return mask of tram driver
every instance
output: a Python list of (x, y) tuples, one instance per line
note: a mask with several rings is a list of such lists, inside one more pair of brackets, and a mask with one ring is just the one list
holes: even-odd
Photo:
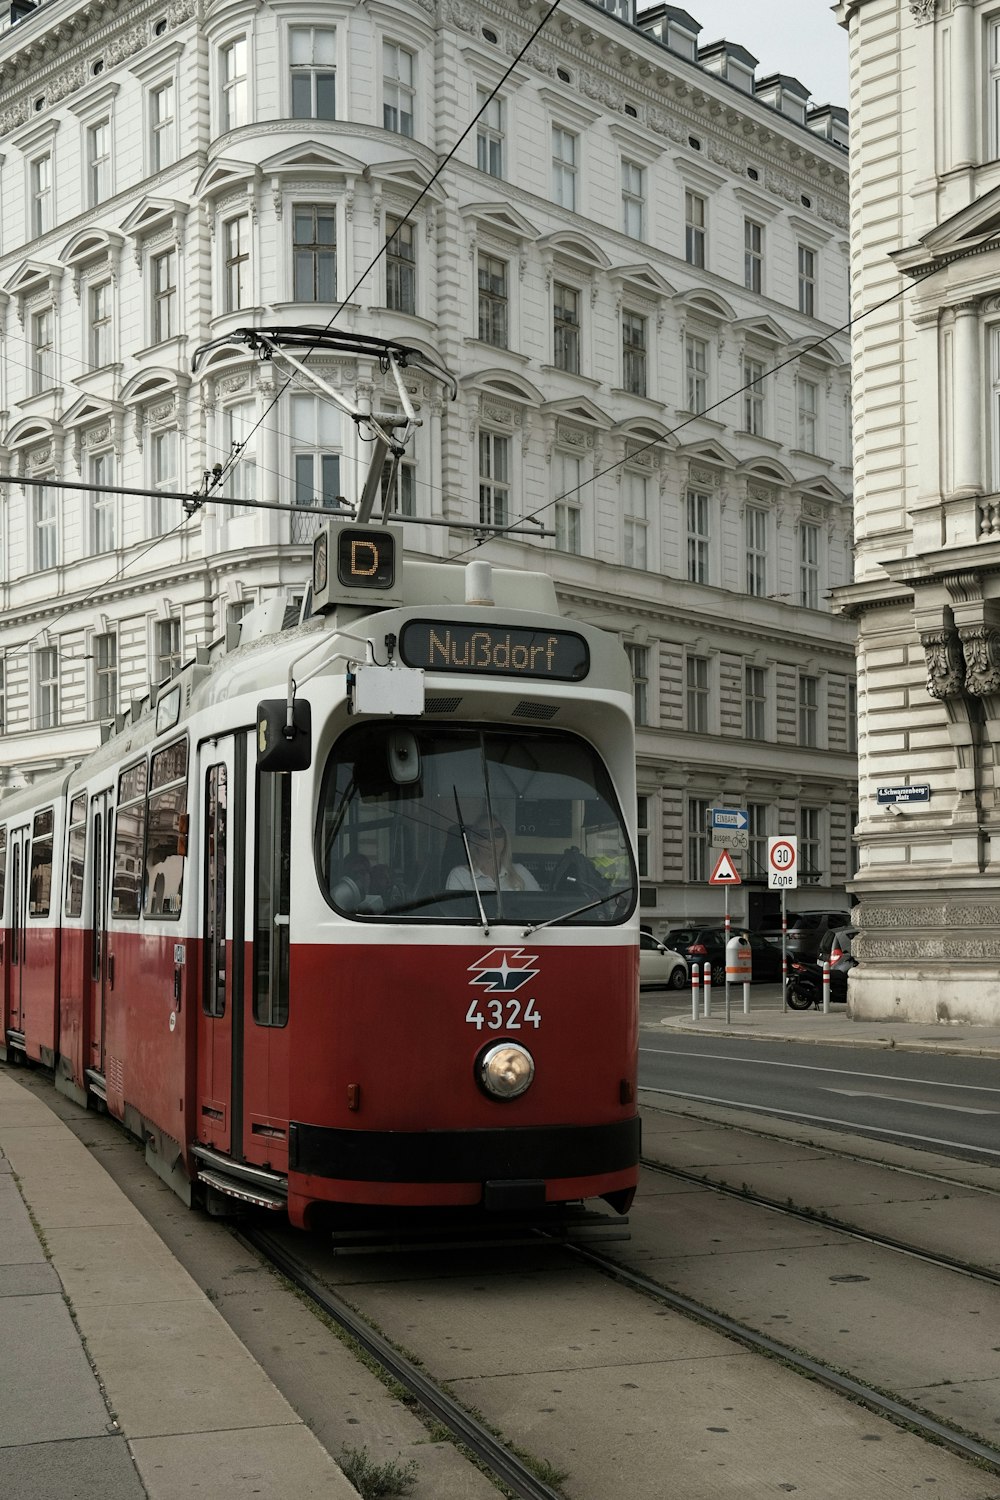
[(362, 853), (349, 854), (341, 865), (331, 893), (335, 906), (344, 911), (355, 911), (365, 913), (376, 913), (384, 911), (383, 899), (371, 891), (372, 868), (369, 859)]
[[(468, 844), (477, 889), (491, 891), (497, 888), (498, 879), (500, 891), (536, 891), (541, 888), (532, 873), (522, 864), (513, 861), (509, 835), (501, 822), (488, 820), (477, 824), (467, 830)], [(447, 890), (471, 890), (473, 886), (472, 873), (467, 863), (455, 866), (448, 875), (446, 884)]]

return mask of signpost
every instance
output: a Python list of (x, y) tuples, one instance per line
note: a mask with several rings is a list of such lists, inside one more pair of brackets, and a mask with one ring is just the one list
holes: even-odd
[(708, 813), (708, 823), (712, 847), (738, 851), (747, 851), (749, 846), (749, 819), (747, 810), (738, 808), (711, 808)]
[(767, 853), (768, 889), (781, 889), (782, 945), (782, 1011), (787, 1011), (787, 932), (786, 889), (798, 887), (797, 836), (768, 837)]

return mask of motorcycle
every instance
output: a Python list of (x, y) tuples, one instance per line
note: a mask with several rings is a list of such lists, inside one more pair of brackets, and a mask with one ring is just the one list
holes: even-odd
[(822, 970), (818, 964), (791, 960), (786, 985), (786, 1000), (789, 1007), (794, 1010), (805, 1010), (822, 1005)]

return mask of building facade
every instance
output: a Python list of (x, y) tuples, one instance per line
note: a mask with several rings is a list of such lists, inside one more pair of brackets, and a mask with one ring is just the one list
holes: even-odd
[(861, 1016), (961, 1022), (994, 1021), (1000, 1016), (1000, 873), (990, 851), (1000, 820), (996, 759), (1000, 649), (1000, 403), (1000, 252), (997, 247), (1000, 182), (1000, 5), (970, 0), (848, 0), (839, 9), (851, 41), (856, 482), (856, 582), (839, 594), (839, 605), (859, 626), (860, 772), (860, 965), (852, 976), (853, 1009)]
[[(410, 385), (423, 422), (392, 499), (413, 551), (434, 559), (477, 551), (497, 564), (549, 569), (568, 613), (621, 634), (636, 673), (644, 922), (654, 929), (721, 914), (705, 818), (710, 806), (747, 807), (752, 841), (732, 908), (738, 920), (763, 918), (766, 837), (798, 834), (806, 906), (841, 901), (851, 882), (856, 793), (854, 623), (831, 612), (829, 592), (851, 582), (852, 537), (848, 307), (846, 112), (809, 103), (808, 89), (786, 74), (757, 79), (754, 55), (736, 42), (701, 46), (697, 19), (674, 5), (634, 14), (631, 0), (570, 0), (509, 71), (547, 7), (494, 1), (138, 0), (124, 11), (95, 0), (52, 0), (14, 10), (0, 34), (0, 473), (13, 476), (3, 489), (0, 639), (4, 660), (0, 775), (11, 785), (86, 753), (105, 721), (267, 598), (303, 594), (316, 520), (253, 505), (358, 498), (367, 458), (352, 423), (305, 383), (285, 380), (226, 335), (249, 324), (324, 324), (405, 341), (442, 360), (459, 380), (455, 403), (417, 374)], [(323, 355), (310, 361), (335, 388), (393, 394), (371, 359)], [(100, 486), (186, 492), (238, 452), (222, 496), (196, 507)], [(97, 492), (26, 483), (48, 478), (85, 481)], [(469, 527), (518, 524), (521, 530), (496, 540)], [(195, 348), (222, 340), (193, 373)]]

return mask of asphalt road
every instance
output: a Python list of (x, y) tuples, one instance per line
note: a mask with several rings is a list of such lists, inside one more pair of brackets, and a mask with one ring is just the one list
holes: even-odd
[(777, 1117), (785, 1117), (976, 1160), (1000, 1162), (1000, 1066), (995, 1059), (854, 1049), (678, 1033), (669, 1028), (644, 1027), (640, 1035), (640, 1087), (666, 1096), (739, 1107)]

